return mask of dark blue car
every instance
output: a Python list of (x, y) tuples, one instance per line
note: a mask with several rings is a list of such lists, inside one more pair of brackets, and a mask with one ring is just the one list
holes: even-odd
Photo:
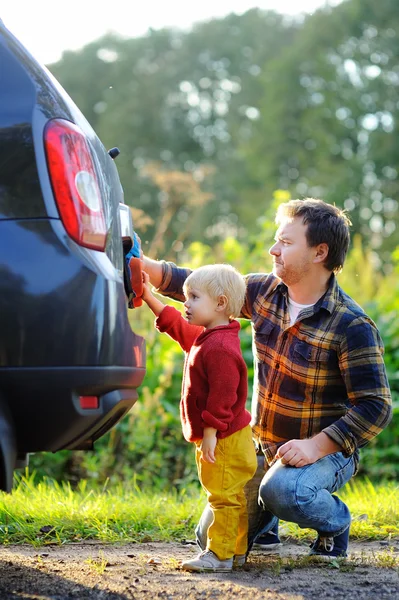
[(94, 441), (103, 435), (128, 412), (138, 397), (137, 391), (145, 374), (145, 346), (143, 338), (133, 332), (128, 320), (128, 305), (133, 306), (129, 274), (125, 272), (125, 256), (132, 246), (133, 232), (130, 209), (123, 202), (123, 192), (114, 160), (104, 146), (80, 111), (47, 69), (36, 61), (0, 20), (0, 490), (11, 491), (14, 468), (25, 464), (29, 452), (90, 449)]

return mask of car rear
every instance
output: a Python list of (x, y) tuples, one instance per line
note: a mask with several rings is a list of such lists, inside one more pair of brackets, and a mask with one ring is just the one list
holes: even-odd
[[(2, 67), (2, 82), (0, 91), (0, 282), (0, 422), (11, 420), (18, 455), (30, 452), (88, 448), (130, 409), (138, 397), (137, 392), (145, 373), (145, 346), (143, 338), (132, 331), (127, 314), (127, 298), (124, 283), (124, 255), (131, 245), (133, 232), (116, 167), (113, 160), (85, 118), (53, 76), (29, 54), (0, 21), (0, 63)], [(122, 233), (121, 210), (125, 220)]]

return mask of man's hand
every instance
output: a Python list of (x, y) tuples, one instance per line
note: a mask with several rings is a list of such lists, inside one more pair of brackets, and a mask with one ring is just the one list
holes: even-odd
[(215, 450), (217, 442), (217, 436), (216, 438), (217, 430), (210, 427), (205, 427), (204, 430), (204, 435), (201, 446), (201, 459), (209, 463), (216, 463), (215, 454)]
[(327, 455), (342, 451), (342, 448), (337, 444), (323, 432), (321, 432), (312, 438), (301, 440), (291, 440), (280, 446), (277, 452), (276, 457), (281, 460), (283, 464), (285, 464), (296, 467), (302, 467), (313, 463)]

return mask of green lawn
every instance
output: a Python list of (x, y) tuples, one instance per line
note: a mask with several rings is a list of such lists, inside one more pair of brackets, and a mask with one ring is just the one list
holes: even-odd
[[(133, 485), (117, 486), (101, 488), (91, 488), (87, 482), (82, 482), (76, 491), (68, 485), (53, 482), (35, 483), (33, 478), (20, 478), (12, 494), (0, 494), (0, 542), (4, 544), (28, 543), (39, 546), (51, 543), (65, 543), (90, 539), (109, 543), (124, 542), (163, 541), (193, 539), (195, 526), (205, 504), (205, 495), (196, 488), (177, 493), (154, 494), (142, 491)], [(369, 481), (355, 479), (341, 491), (340, 495), (349, 506), (353, 517), (350, 536), (354, 539), (384, 539), (390, 536), (399, 536), (399, 507), (398, 486), (393, 483), (376, 485)], [(292, 524), (284, 523), (282, 528), (283, 534), (299, 539), (314, 538), (314, 532), (300, 529)]]

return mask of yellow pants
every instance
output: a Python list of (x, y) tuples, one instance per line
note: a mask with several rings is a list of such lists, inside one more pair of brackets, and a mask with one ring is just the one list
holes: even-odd
[(244, 555), (247, 550), (248, 522), (246, 502), (244, 491), (244, 486), (253, 476), (257, 468), (257, 459), (253, 441), (251, 428), (249, 425), (243, 429), (223, 439), (218, 439), (215, 452), (215, 463), (211, 464), (201, 460), (201, 441), (196, 442), (196, 457), (199, 479), (207, 494), (208, 502), (214, 517), (207, 533), (207, 548), (216, 554), (219, 560), (225, 560), (236, 555)]

